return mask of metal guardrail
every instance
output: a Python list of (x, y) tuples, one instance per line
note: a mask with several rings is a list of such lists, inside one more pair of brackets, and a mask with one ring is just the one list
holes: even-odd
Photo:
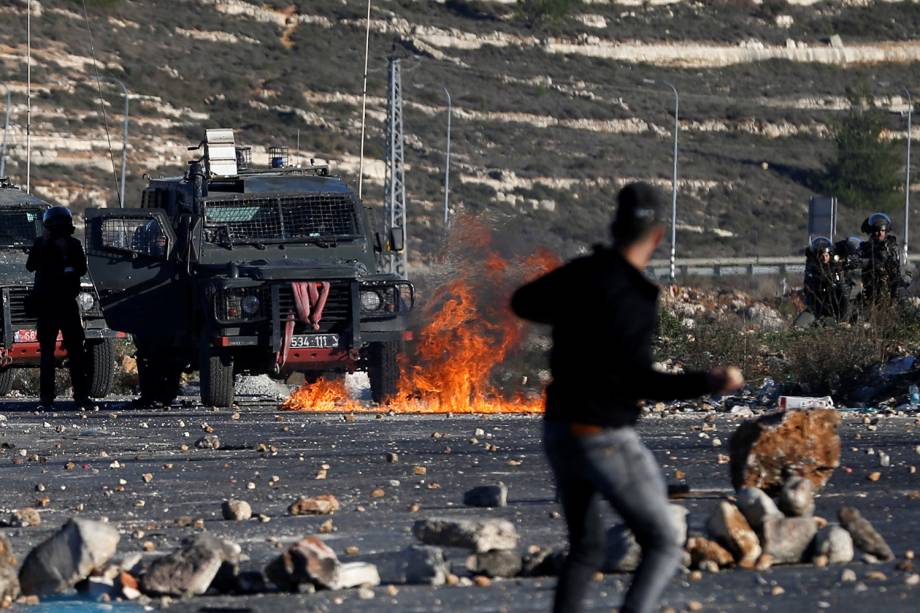
[[(676, 260), (676, 275), (681, 276), (722, 276), (745, 275), (782, 275), (791, 274), (800, 275), (804, 273), (805, 267), (804, 256), (755, 257), (727, 258), (688, 258)], [(667, 279), (670, 275), (670, 264), (668, 259), (653, 259), (647, 269), (647, 274), (656, 279)], [(920, 254), (909, 256), (908, 261), (913, 263), (920, 262)]]

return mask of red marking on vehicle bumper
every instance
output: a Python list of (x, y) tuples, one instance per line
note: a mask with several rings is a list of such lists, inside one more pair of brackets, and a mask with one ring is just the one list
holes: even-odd
[(340, 349), (289, 349), (286, 362), (282, 370), (286, 372), (299, 371), (304, 369), (297, 367), (309, 366), (309, 371), (326, 367), (340, 369), (353, 367), (354, 361), (347, 352)]
[[(27, 343), (14, 343), (8, 351), (8, 355), (12, 360), (14, 364), (18, 362), (38, 362), (40, 358), (40, 346), (38, 342), (29, 342)], [(54, 354), (56, 359), (62, 359), (66, 357), (67, 353), (63, 346), (62, 341), (57, 341)]]
[(403, 332), (403, 340), (406, 341), (413, 341), (414, 339), (414, 334), (411, 330), (407, 330)]

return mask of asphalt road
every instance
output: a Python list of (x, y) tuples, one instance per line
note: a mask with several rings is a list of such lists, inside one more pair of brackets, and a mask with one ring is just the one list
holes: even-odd
[[(293, 413), (253, 402), (218, 412), (192, 405), (153, 412), (130, 411), (118, 403), (104, 403), (99, 413), (69, 411), (66, 402), (57, 413), (35, 413), (35, 401), (0, 402), (0, 518), (15, 509), (44, 503), (40, 527), (3, 529), (20, 559), (70, 516), (105, 517), (123, 531), (119, 552), (140, 551), (143, 541), (153, 541), (158, 552), (167, 552), (195, 528), (178, 526), (180, 517), (204, 520), (205, 529), (240, 544), (247, 558), (242, 570), (261, 568), (278, 553), (278, 545), (315, 532), (328, 517), (290, 517), (285, 509), (299, 496), (332, 493), (342, 502), (342, 510), (332, 517), (336, 531), (323, 537), (345, 561), (361, 559), (379, 563), (384, 580), (400, 550), (414, 542), (410, 529), (415, 520), (429, 516), (503, 516), (518, 524), (522, 548), (563, 544), (564, 530), (541, 449), (541, 419), (527, 416), (390, 416)], [(848, 564), (860, 579), (842, 584), (840, 566), (821, 569), (803, 565), (758, 572), (728, 570), (691, 582), (685, 574), (673, 579), (664, 604), (679, 610), (697, 606), (714, 611), (915, 611), (920, 587), (909, 587), (894, 563), (871, 565), (858, 561)], [(818, 514), (833, 520), (841, 504), (856, 505), (902, 557), (907, 549), (920, 550), (916, 492), (920, 489), (920, 477), (908, 468), (919, 463), (920, 426), (910, 417), (881, 417), (874, 432), (856, 414), (849, 414), (842, 427), (844, 468), (837, 471), (817, 502)], [(548, 611), (554, 578), (495, 581), (490, 587), (447, 587), (399, 586), (396, 596), (376, 587), (373, 599), (361, 600), (357, 590), (298, 595), (273, 593), (256, 596), (202, 597), (172, 604), (174, 611), (468, 611)], [(698, 432), (706, 414), (644, 419), (639, 430), (672, 481), (676, 468), (684, 471), (693, 494), (682, 501), (690, 511), (690, 532), (699, 531), (720, 496), (730, 494), (727, 467), (718, 461), (738, 420), (723, 415), (714, 420), (716, 431)], [(461, 502), (465, 489), (498, 481), (509, 484), (509, 507), (495, 510), (464, 508)], [(619, 605), (627, 575), (608, 575), (592, 589), (589, 611), (609, 611)], [(229, 522), (221, 518), (220, 503), (230, 497), (246, 500), (270, 521)], [(195, 444), (207, 423), (220, 438), (220, 449), (195, 449)], [(450, 558), (462, 570), (465, 552), (450, 551)], [(891, 467), (879, 467), (878, 450), (890, 455)], [(883, 571), (885, 580), (866, 578), (870, 569)], [(388, 451), (399, 453), (399, 463), (386, 463)], [(323, 464), (328, 465), (326, 480), (315, 479)], [(359, 547), (359, 556), (344, 555), (348, 546)], [(876, 469), (883, 474), (875, 483), (866, 478)], [(256, 450), (260, 443), (276, 448), (276, 453)], [(383, 498), (370, 496), (377, 487), (385, 490)], [(426, 475), (416, 475), (415, 466), (425, 466)], [(408, 509), (417, 501), (419, 512)]]

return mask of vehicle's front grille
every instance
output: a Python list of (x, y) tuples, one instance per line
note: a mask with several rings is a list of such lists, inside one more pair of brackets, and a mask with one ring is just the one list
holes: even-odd
[(30, 327), (35, 327), (37, 320), (35, 314), (26, 308), (28, 297), (31, 289), (27, 287), (14, 287), (9, 289), (10, 309), (10, 319), (13, 326), (17, 328)]
[(313, 330), (310, 326), (297, 318), (297, 311), (292, 288), (290, 284), (280, 284), (278, 289), (279, 303), (279, 310), (282, 323), (287, 320), (289, 313), (293, 313), (296, 321), (295, 328), (295, 334), (308, 334), (316, 332), (327, 333), (343, 333), (351, 329), (352, 310), (351, 291), (350, 281), (331, 280), (330, 292), (324, 308), (318, 331)]
[(292, 241), (319, 238), (350, 237), (358, 234), (355, 198), (351, 193), (318, 193), (309, 195), (250, 198), (243, 200), (209, 201), (206, 205), (206, 227), (209, 240), (230, 242), (259, 241)]

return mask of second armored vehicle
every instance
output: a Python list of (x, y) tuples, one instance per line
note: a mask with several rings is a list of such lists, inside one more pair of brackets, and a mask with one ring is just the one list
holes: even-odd
[(234, 401), (234, 376), (241, 373), (283, 376), (298, 371), (312, 378), (331, 371), (367, 370), (374, 401), (384, 402), (397, 392), (399, 372), (398, 359), (415, 293), (410, 282), (378, 270), (378, 255), (386, 242), (371, 226), (368, 213), (342, 179), (330, 176), (326, 167), (287, 167), (281, 153), (272, 159), (272, 169), (250, 170), (246, 148), (236, 148), (232, 130), (208, 130), (203, 157), (190, 163), (184, 176), (151, 180), (144, 191), (140, 209), (100, 209), (87, 211), (86, 245), (90, 267), (107, 320), (112, 327), (132, 333), (137, 345), (141, 394), (147, 401), (170, 402), (176, 397), (182, 371), (200, 370), (201, 399), (205, 405), (228, 406)]

